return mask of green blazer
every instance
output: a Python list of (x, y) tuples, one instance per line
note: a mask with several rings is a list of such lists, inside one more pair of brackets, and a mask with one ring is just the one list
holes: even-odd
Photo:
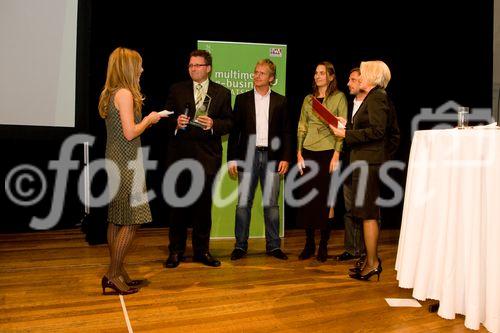
[[(304, 99), (301, 110), (297, 133), (297, 148), (300, 152), (304, 148), (313, 151), (335, 150), (341, 153), (343, 139), (335, 136), (331, 131), (327, 124), (312, 110), (312, 94), (308, 94)], [(343, 92), (338, 91), (323, 100), (323, 104), (333, 115), (347, 118), (348, 105), (347, 100)]]

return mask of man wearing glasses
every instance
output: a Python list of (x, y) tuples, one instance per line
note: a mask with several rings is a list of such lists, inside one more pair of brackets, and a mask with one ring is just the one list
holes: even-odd
[[(180, 163), (181, 169), (189, 168), (195, 172), (183, 170), (176, 179), (167, 179), (164, 186), (175, 186), (176, 197), (185, 199), (179, 201), (179, 205), (173, 206), (170, 211), (169, 246), (169, 256), (165, 264), (167, 268), (174, 268), (178, 266), (184, 255), (187, 237), (187, 227), (191, 224), (193, 228), (192, 236), (193, 260), (214, 267), (220, 266), (220, 262), (209, 253), (209, 243), (211, 224), (212, 188), (215, 177), (221, 165), (222, 151), (221, 136), (229, 133), (232, 126), (231, 93), (227, 88), (210, 80), (209, 76), (212, 69), (212, 58), (209, 52), (202, 50), (197, 50), (190, 53), (188, 69), (191, 80), (175, 84), (171, 87), (167, 101), (166, 109), (175, 111), (175, 115), (170, 123), (167, 159), (167, 165), (170, 166), (175, 163)], [(197, 197), (190, 200), (194, 191)], [(199, 190), (190, 191), (198, 186)], [(204, 179), (202, 183), (200, 176)]]

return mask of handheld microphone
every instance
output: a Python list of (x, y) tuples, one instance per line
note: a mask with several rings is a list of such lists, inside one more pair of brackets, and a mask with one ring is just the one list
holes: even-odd
[[(191, 104), (187, 103), (186, 102), (184, 110), (183, 115), (187, 117), (189, 115), (190, 105)], [(180, 129), (185, 130), (186, 130), (187, 127), (184, 127)]]

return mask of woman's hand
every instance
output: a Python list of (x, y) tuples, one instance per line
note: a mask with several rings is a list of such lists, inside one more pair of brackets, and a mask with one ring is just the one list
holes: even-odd
[(299, 169), (300, 175), (303, 175), (304, 173), (303, 169), (305, 168), (305, 162), (300, 151), (298, 151), (297, 154), (297, 164)]
[(340, 129), (335, 127), (331, 125), (329, 125), (330, 128), (334, 135), (341, 138), (345, 138), (345, 134), (346, 130), (344, 129)]
[(340, 117), (337, 117), (339, 121), (344, 127), (345, 129), (347, 122), (348, 121), (344, 118), (339, 116)]
[(340, 156), (339, 152), (335, 151), (330, 162), (329, 168), (329, 172), (330, 174), (334, 172), (337, 168), (339, 165), (339, 156)]
[(158, 112), (154, 111), (147, 115), (149, 126), (150, 126), (159, 122), (160, 119), (162, 118)]

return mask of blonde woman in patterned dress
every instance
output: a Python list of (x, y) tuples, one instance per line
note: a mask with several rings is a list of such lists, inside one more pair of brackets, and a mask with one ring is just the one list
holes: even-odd
[(146, 190), (142, 156), (140, 150), (141, 145), (140, 136), (146, 129), (160, 120), (161, 116), (156, 112), (152, 112), (141, 120), (141, 113), (143, 98), (140, 89), (139, 82), (142, 71), (142, 58), (136, 51), (120, 47), (114, 50), (109, 57), (106, 82), (99, 99), (99, 114), (105, 120), (107, 132), (106, 161), (110, 199), (108, 210), (108, 229), (107, 236), (110, 253), (110, 266), (102, 281), (103, 294), (131, 294), (140, 290), (136, 287), (141, 285), (144, 280), (131, 280), (124, 268), (124, 259), (132, 243), (139, 225), (152, 221)]

